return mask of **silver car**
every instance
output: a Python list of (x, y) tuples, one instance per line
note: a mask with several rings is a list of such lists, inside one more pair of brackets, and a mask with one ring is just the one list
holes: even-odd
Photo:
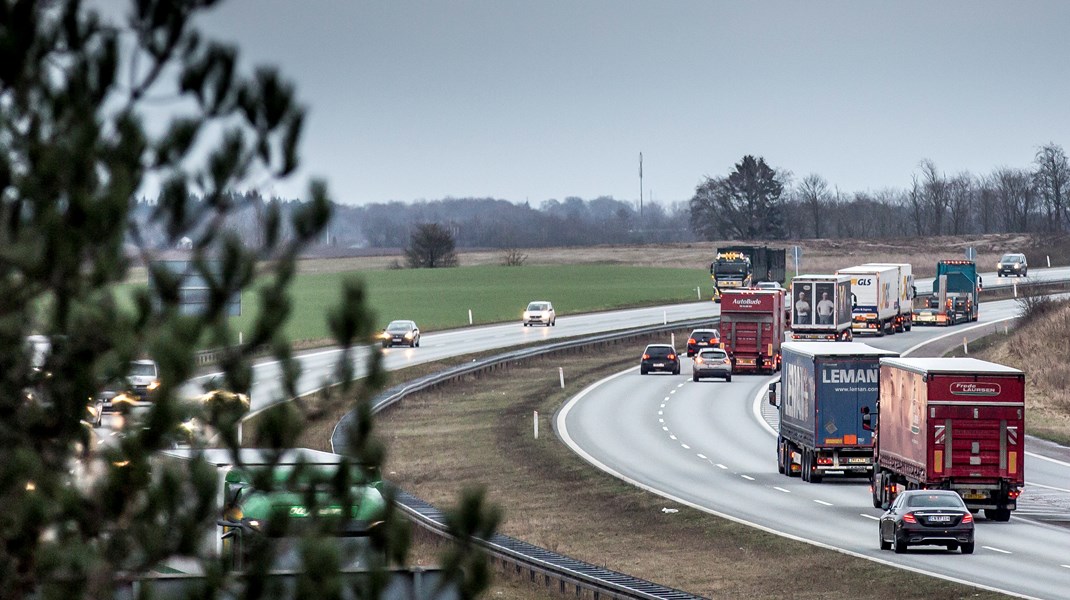
[(731, 382), (732, 372), (732, 367), (731, 360), (725, 350), (714, 348), (700, 350), (693, 360), (693, 381), (697, 382), (700, 378), (707, 377), (713, 377), (722, 378), (727, 382)]

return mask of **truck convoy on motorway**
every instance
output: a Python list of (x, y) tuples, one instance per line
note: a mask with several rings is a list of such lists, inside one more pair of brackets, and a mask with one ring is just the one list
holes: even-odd
[(763, 246), (730, 246), (718, 248), (714, 262), (710, 266), (710, 272), (714, 287), (713, 302), (720, 302), (722, 293), (727, 289), (748, 288), (761, 281), (773, 281), (783, 284), (786, 276), (786, 253), (784, 249), (776, 249)]
[(780, 400), (775, 395), (775, 383), (770, 385), (769, 402), (779, 409), (779, 432), (777, 446), (777, 471), (790, 477), (800, 475), (805, 482), (820, 483), (825, 475), (868, 476), (873, 468), (873, 434), (863, 428), (863, 409), (873, 410), (877, 406), (879, 362), (882, 357), (897, 357), (898, 353), (852, 342), (785, 342), (783, 346), (783, 369)]
[(785, 331), (784, 310), (784, 293), (779, 290), (755, 290), (726, 290), (721, 300), (720, 344), (730, 355), (734, 372), (773, 372), (780, 369), (781, 359), (781, 347)]
[(867, 264), (838, 270), (837, 274), (851, 276), (852, 334), (871, 333), (881, 336), (896, 333), (896, 322), (899, 318), (900, 277), (898, 268), (891, 265), (884, 266)]
[(983, 509), (987, 518), (997, 521), (1007, 521), (1024, 486), (1025, 376), (1021, 370), (972, 358), (880, 358), (879, 399), (876, 410), (863, 408), (863, 426), (875, 433), (872, 497), (874, 507), (887, 507), (903, 489), (949, 489), (958, 493), (972, 511)]
[(925, 298), (923, 306), (914, 310), (914, 323), (920, 325), (930, 325), (947, 326), (978, 319), (978, 295), (981, 289), (982, 281), (977, 272), (975, 262), (967, 260), (943, 260), (938, 262), (936, 276), (933, 281), (933, 293)]
[(852, 337), (851, 275), (803, 275), (794, 278), (791, 283), (791, 339), (796, 340), (851, 341)]

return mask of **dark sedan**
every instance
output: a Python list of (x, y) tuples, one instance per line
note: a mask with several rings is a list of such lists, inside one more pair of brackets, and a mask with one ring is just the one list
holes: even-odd
[(408, 320), (396, 320), (390, 322), (385, 330), (380, 336), (383, 349), (395, 345), (404, 345), (415, 348), (420, 346), (420, 331), (414, 321)]
[(973, 554), (975, 544), (973, 516), (957, 493), (947, 490), (908, 490), (900, 494), (881, 518), (879, 524), (879, 540), (882, 551), (894, 548), (896, 553), (904, 553), (910, 545), (934, 545), (945, 546), (950, 552), (960, 548), (963, 554)]
[(673, 346), (666, 344), (652, 344), (647, 346), (641, 358), (640, 371), (643, 376), (654, 371), (660, 371), (667, 372), (678, 375), (681, 369), (679, 356)]
[(687, 348), (686, 352), (688, 357), (692, 357), (701, 350), (706, 348), (717, 347), (720, 340), (719, 330), (714, 329), (697, 329), (692, 331), (687, 342)]

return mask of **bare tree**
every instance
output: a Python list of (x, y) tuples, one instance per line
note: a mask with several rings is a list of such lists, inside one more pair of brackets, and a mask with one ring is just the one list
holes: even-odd
[(997, 170), (992, 178), (1000, 213), (1003, 219), (1006, 231), (1014, 231), (1023, 232), (1028, 231), (1029, 219), (1037, 197), (1032, 182), (1031, 175), (1025, 170), (1004, 167)]
[(963, 172), (949, 180), (947, 186), (949, 202), (950, 231), (951, 235), (958, 235), (966, 232), (968, 228), (976, 193), (973, 177), (967, 172)]
[(912, 184), (909, 192), (906, 197), (915, 228), (915, 233), (918, 237), (924, 235), (925, 214), (924, 199), (924, 192), (916, 174), (912, 176)]
[(948, 185), (947, 178), (938, 172), (934, 162), (930, 159), (923, 159), (920, 164), (922, 171), (922, 188), (924, 201), (929, 213), (930, 233), (934, 235), (941, 235), (944, 229), (943, 225), (949, 202)]
[(1035, 168), (1032, 175), (1034, 185), (1044, 205), (1047, 218), (1047, 227), (1049, 231), (1062, 231), (1064, 222), (1070, 215), (1070, 209), (1067, 205), (1070, 194), (1070, 164), (1062, 147), (1052, 142), (1038, 149), (1034, 159)]
[(802, 180), (797, 190), (797, 196), (800, 202), (807, 208), (813, 224), (813, 234), (815, 238), (822, 238), (822, 222), (824, 218), (824, 212), (829, 202), (829, 189), (827, 181), (820, 175), (811, 173)]
[(410, 247), (406, 250), (406, 255), (410, 268), (428, 268), (455, 267), (458, 263), (453, 234), (439, 223), (420, 224), (411, 235)]

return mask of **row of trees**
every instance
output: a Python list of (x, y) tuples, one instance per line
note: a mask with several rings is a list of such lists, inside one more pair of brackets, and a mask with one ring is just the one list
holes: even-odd
[(691, 227), (702, 239), (903, 237), (907, 236), (977, 234), (1015, 232), (1061, 232), (1070, 229), (1070, 164), (1062, 147), (1051, 142), (1037, 150), (1031, 169), (1001, 167), (984, 176), (963, 172), (952, 175), (943, 174), (932, 160), (922, 159), (908, 189), (845, 194), (834, 188), (819, 174), (809, 174), (793, 185), (791, 173), (770, 167), (762, 157), (745, 156), (728, 176), (704, 179), (690, 202)]
[[(769, 166), (763, 157), (744, 156), (728, 175), (704, 178), (689, 201), (666, 205), (648, 201), (641, 210), (635, 203), (607, 197), (586, 200), (576, 197), (543, 202), (539, 207), (490, 198), (466, 198), (359, 206), (335, 205), (333, 219), (315, 245), (398, 249), (411, 247), (411, 237), (421, 224), (435, 223), (448, 232), (458, 248), (504, 248), (652, 243), (723, 239), (881, 238), (1019, 232), (1061, 232), (1070, 230), (1070, 165), (1062, 147), (1052, 142), (1038, 149), (1031, 168), (1001, 167), (981, 176), (966, 172), (946, 174), (931, 160), (921, 160), (907, 188), (845, 193), (814, 172), (796, 180), (789, 171)], [(247, 239), (261, 239), (266, 216), (274, 209), (285, 215), (301, 209), (302, 201), (267, 200), (254, 194), (234, 194), (234, 208), (226, 224)], [(145, 238), (162, 246), (167, 232), (149, 223), (156, 203), (141, 201), (135, 214)], [(282, 236), (294, 233), (283, 226)]]

